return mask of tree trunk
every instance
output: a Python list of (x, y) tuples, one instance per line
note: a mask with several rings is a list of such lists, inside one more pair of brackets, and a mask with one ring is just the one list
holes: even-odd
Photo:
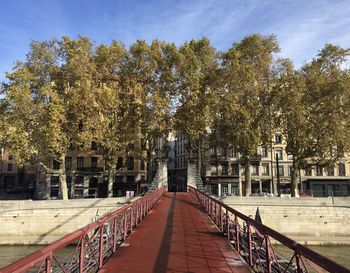
[(108, 192), (107, 197), (113, 197), (113, 180), (114, 174), (111, 162), (109, 161), (107, 161), (107, 167), (108, 183)]
[(202, 177), (202, 141), (201, 137), (198, 141), (198, 168), (199, 176)]
[(65, 160), (65, 159), (65, 154), (62, 154), (59, 161), (60, 163), (59, 178), (60, 184), (59, 182), (60, 187), (59, 194), (59, 198), (64, 200), (68, 200), (68, 190), (66, 180)]
[(245, 157), (245, 196), (250, 196), (251, 192), (251, 173), (250, 166), (251, 168), (251, 163), (249, 159), (249, 157)]
[(291, 196), (294, 197), (299, 197), (298, 186), (298, 170), (296, 162), (296, 161), (293, 156), (293, 162), (291, 168)]

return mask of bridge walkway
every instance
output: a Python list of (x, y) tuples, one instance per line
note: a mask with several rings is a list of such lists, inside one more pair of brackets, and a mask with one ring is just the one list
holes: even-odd
[(131, 234), (120, 248), (99, 271), (101, 273), (116, 272), (121, 273), (134, 273), (138, 272), (147, 273), (198, 273), (239, 272), (249, 272), (246, 264), (242, 262), (235, 250), (230, 247), (226, 240), (204, 212), (200, 211), (200, 206), (196, 198), (191, 193), (181, 193), (166, 193), (147, 216), (139, 227)]

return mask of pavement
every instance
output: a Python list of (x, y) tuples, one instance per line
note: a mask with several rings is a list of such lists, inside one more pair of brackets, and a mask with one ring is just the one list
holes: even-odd
[(242, 260), (234, 249), (228, 243), (223, 235), (212, 222), (204, 211), (202, 211), (196, 197), (189, 193), (181, 193), (166, 193), (155, 206), (140, 225), (133, 232), (116, 252), (107, 262), (99, 272), (100, 273), (116, 272), (121, 273), (135, 273), (139, 272), (146, 273), (206, 273), (235, 272), (239, 273), (250, 272), (246, 264)]

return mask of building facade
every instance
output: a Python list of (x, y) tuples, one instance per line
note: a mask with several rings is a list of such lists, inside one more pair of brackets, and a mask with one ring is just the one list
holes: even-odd
[[(65, 159), (65, 163), (66, 179), (69, 198), (84, 198), (107, 197), (108, 193), (108, 181), (106, 163), (102, 156), (97, 153), (97, 144), (93, 142), (90, 149), (82, 150), (73, 146), (68, 150)], [(116, 153), (116, 164), (113, 168), (115, 173), (113, 187), (113, 196), (124, 196), (127, 191), (133, 191), (137, 194), (140, 190), (141, 184), (145, 183), (147, 179), (147, 153), (144, 144), (140, 141), (134, 144), (129, 144), (127, 151)], [(39, 178), (40, 189), (38, 199), (53, 199), (58, 198), (60, 186), (59, 175), (60, 167), (59, 162), (52, 160), (49, 164), (51, 165), (49, 170), (41, 170)]]
[[(290, 194), (292, 157), (286, 153), (286, 145), (285, 141), (280, 133), (276, 133), (272, 140), (272, 145), (269, 147), (262, 146), (258, 147), (256, 155), (250, 158), (251, 164), (252, 195), (256, 195), (277, 194), (278, 190), (283, 194)], [(245, 179), (245, 162), (241, 155), (233, 149), (224, 150), (219, 147), (209, 147), (207, 157), (204, 157), (201, 176), (208, 192), (219, 195), (243, 195)], [(316, 166), (299, 171), (299, 191), (301, 195), (324, 196), (350, 196), (350, 158), (346, 156), (333, 167), (328, 167)], [(176, 135), (176, 146), (175, 156), (177, 181), (182, 188), (186, 178), (186, 170), (188, 160), (192, 160), (198, 156), (194, 153), (188, 153), (188, 149), (186, 149), (187, 139), (181, 134)]]

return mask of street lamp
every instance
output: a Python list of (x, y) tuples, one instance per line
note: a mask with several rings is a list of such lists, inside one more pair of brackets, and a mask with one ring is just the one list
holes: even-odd
[(281, 194), (280, 191), (280, 180), (279, 165), (279, 160), (278, 153), (276, 153), (276, 160), (277, 176), (277, 190), (278, 196), (279, 198)]

